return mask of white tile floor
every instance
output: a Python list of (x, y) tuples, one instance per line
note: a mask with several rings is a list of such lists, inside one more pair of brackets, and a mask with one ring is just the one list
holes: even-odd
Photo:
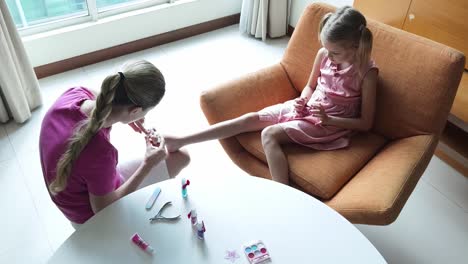
[[(265, 43), (239, 34), (235, 25), (223, 29), (74, 70), (40, 80), (44, 99), (44, 106), (34, 112), (31, 120), (21, 126), (12, 122), (0, 126), (0, 204), (3, 212), (0, 221), (0, 263), (44, 263), (74, 230), (50, 200), (42, 178), (38, 153), (38, 136), (42, 117), (49, 106), (65, 89), (77, 85), (97, 88), (104, 75), (117, 69), (125, 60), (145, 58), (158, 66), (167, 78), (167, 94), (159, 106), (149, 114), (147, 121), (155, 124), (160, 131), (168, 133), (191, 130), (205, 126), (206, 122), (198, 104), (200, 91), (227, 80), (275, 63), (279, 61), (288, 42), (288, 38), (269, 40)], [(468, 180), (435, 156), (396, 222), (388, 226), (357, 226), (377, 248), (389, 263), (467, 263), (468, 256)], [(193, 159), (188, 169), (192, 173), (203, 173), (203, 167), (210, 166), (213, 170), (231, 174), (244, 173), (232, 163), (217, 142), (213, 141), (188, 147)], [(132, 134), (129, 128), (117, 125), (113, 131), (113, 140), (117, 141), (121, 138)]]

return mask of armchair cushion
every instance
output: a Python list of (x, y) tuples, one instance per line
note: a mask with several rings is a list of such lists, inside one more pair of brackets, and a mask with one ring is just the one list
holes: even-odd
[[(385, 145), (386, 141), (384, 137), (371, 133), (359, 133), (354, 135), (348, 148), (331, 151), (315, 151), (299, 145), (293, 144), (285, 146), (284, 150), (287, 157), (290, 169), (290, 181), (295, 184), (300, 186), (306, 192), (322, 199), (330, 199), (334, 195), (381, 149)], [(258, 131), (253, 133), (245, 133), (236, 137), (240, 143), (246, 150), (257, 158), (266, 163), (267, 162)], [(268, 174), (262, 177), (269, 177)]]

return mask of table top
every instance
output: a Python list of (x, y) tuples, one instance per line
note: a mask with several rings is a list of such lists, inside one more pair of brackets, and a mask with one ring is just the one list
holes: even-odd
[[(181, 194), (181, 179), (177, 178), (158, 183), (139, 190), (117, 201), (94, 216), (69, 237), (50, 259), (48, 263), (239, 263), (249, 263), (244, 251), (243, 245), (254, 240), (262, 240), (269, 252), (273, 263), (386, 263), (383, 257), (359, 230), (339, 214), (316, 199), (291, 187), (268, 180), (245, 175), (239, 176), (206, 175), (200, 176), (184, 176), (192, 182), (188, 187), (188, 196), (185, 200)], [(197, 209), (198, 218), (203, 220), (206, 226), (205, 239), (199, 240), (186, 214), (192, 209)], [(153, 217), (162, 205), (170, 200), (173, 204), (164, 211), (164, 215), (169, 216), (181, 214), (182, 218), (173, 222), (158, 222), (150, 223), (149, 218)], [(131, 243), (130, 237), (136, 232), (155, 249), (152, 256)], [(157, 185), (162, 190), (152, 209), (147, 211), (144, 206)]]

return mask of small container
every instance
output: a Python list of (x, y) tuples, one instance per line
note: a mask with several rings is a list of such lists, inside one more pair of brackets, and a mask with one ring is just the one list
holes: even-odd
[(256, 240), (258, 241), (254, 241), (244, 244), (243, 247), (244, 252), (250, 264), (264, 263), (263, 262), (271, 259), (269, 252), (266, 247), (264, 243), (260, 240)]
[(188, 196), (187, 187), (189, 184), (190, 186), (190, 181), (184, 178), (182, 178), (181, 183), (181, 185), (182, 197), (185, 198)]
[(131, 241), (141, 249), (151, 255), (154, 253), (154, 249), (147, 243), (136, 233), (131, 237)]
[(204, 234), (206, 231), (206, 229), (203, 221), (202, 220), (198, 220), (196, 226), (197, 232), (197, 236), (200, 240), (204, 240)]
[(192, 209), (187, 216), (188, 216), (189, 219), (190, 217), (191, 223), (194, 227), (197, 223), (197, 213), (195, 209)]

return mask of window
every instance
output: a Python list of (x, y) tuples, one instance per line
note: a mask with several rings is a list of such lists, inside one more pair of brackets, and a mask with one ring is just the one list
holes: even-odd
[(134, 2), (143, 2), (145, 1), (125, 0), (96, 0), (96, 3), (98, 11), (104, 11), (106, 10), (115, 8), (124, 5)]
[(85, 0), (6, 0), (7, 4), (12, 15), (15, 23), (18, 29), (29, 27), (39, 24), (43, 24), (54, 20), (77, 16), (82, 16), (88, 14), (87, 8)]
[(6, 0), (7, 5), (13, 18), (15, 24), (21, 35), (27, 35), (88, 21), (95, 21), (105, 16), (129, 11), (165, 3), (174, 2), (174, 0)]

